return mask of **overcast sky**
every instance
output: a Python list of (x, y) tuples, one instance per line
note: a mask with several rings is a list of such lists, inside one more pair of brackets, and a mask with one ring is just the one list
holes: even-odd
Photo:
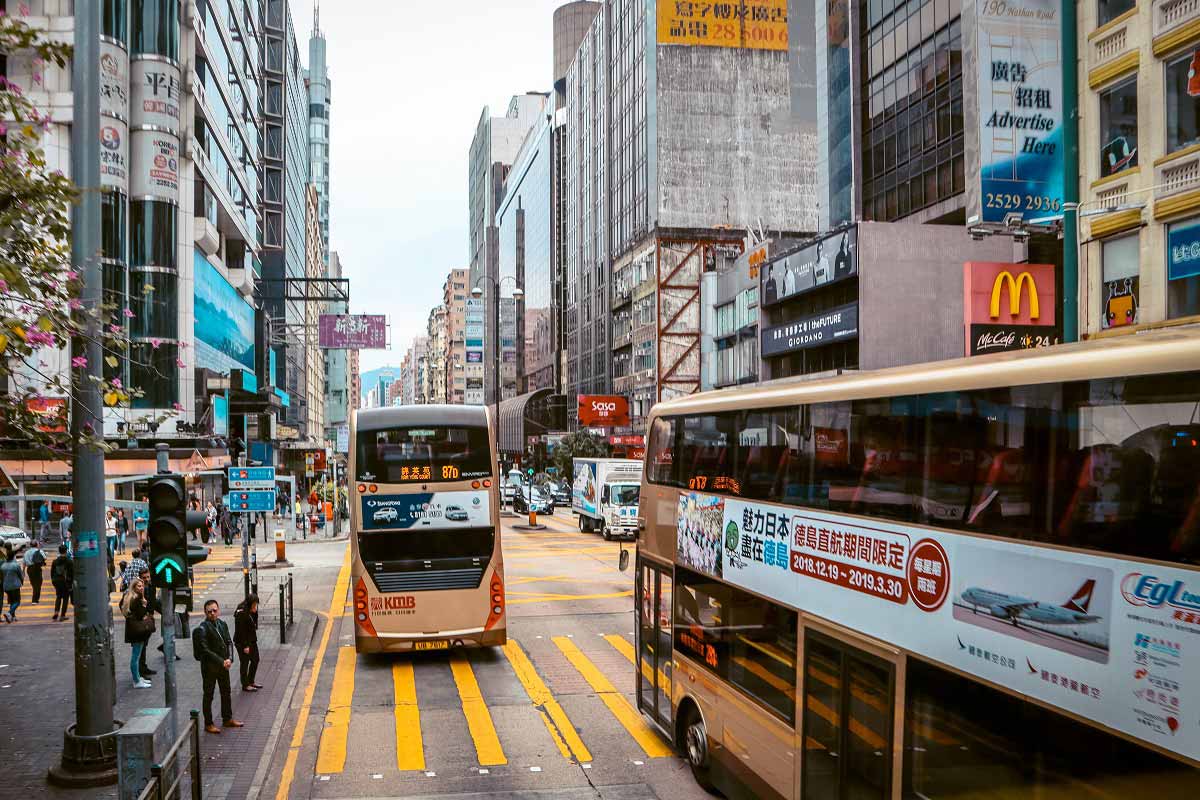
[[(362, 371), (399, 362), (414, 337), (424, 333), (429, 309), (440, 300), (442, 284), (449, 269), (468, 266), (467, 183), (469, 146), (483, 106), (489, 105), (493, 116), (503, 115), (512, 94), (552, 89), (552, 12), (566, 0), (459, 0), (455, 2), (415, 2), (411, 0), (324, 0), (320, 24), (326, 36), (332, 88), (331, 131), (331, 249), (338, 251), (349, 278), (353, 313), (385, 313), (390, 321), (392, 351), (362, 351)], [(312, 0), (290, 0), (303, 62), (308, 63), (308, 40), (312, 25)]]

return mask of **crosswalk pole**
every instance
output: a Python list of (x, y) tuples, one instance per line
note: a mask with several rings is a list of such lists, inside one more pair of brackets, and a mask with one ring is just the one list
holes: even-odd
[(163, 628), (162, 633), (164, 661), (164, 683), (165, 705), (169, 708), (175, 708), (177, 701), (177, 691), (175, 661), (175, 622), (177, 618), (175, 607), (175, 593), (173, 589), (165, 588), (161, 592), (161, 615)]

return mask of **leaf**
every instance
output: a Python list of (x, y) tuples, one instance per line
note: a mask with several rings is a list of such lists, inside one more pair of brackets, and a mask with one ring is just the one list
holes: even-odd
[(5, 334), (0, 334), (0, 353), (4, 353), (7, 349), (8, 343), (8, 338)]
[(50, 332), (53, 328), (53, 324), (49, 318), (43, 316), (38, 319), (37, 327), (44, 332)]
[(104, 394), (103, 400), (106, 406), (113, 407), (117, 405), (119, 398), (118, 392), (110, 391)]
[(104, 360), (107, 366), (115, 369), (119, 363), (118, 359), (110, 355), (111, 356), (106, 356)]

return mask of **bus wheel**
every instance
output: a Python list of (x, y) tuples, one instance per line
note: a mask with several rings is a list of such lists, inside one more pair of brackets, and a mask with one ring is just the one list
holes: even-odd
[(683, 721), (684, 735), (684, 754), (688, 762), (695, 780), (700, 787), (711, 793), (716, 790), (711, 778), (709, 755), (708, 739), (705, 725), (698, 711), (690, 706)]

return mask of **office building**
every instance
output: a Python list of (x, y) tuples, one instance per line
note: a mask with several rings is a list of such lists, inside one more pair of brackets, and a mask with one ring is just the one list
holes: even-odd
[[(305, 440), (309, 445), (315, 444), (324, 447), (327, 441), (325, 412), (326, 380), (325, 360), (318, 339), (319, 317), (324, 309), (324, 303), (309, 302), (304, 304), (305, 318), (302, 340), (304, 348), (305, 380), (305, 392), (303, 405)], [(326, 265), (319, 221), (319, 199), (314, 184), (306, 184), (306, 224), (305, 249), (306, 278), (319, 279), (325, 275)]]
[(447, 335), (447, 312), (444, 304), (439, 304), (430, 311), (427, 324), (427, 332), (429, 344), (429, 355), (427, 371), (428, 403), (443, 404), (448, 402), (446, 393), (447, 381), (448, 340)]
[(320, 25), (319, 0), (315, 0), (313, 29), (309, 42), (309, 65), (306, 74), (308, 113), (309, 180), (316, 186), (319, 200), (318, 209), (320, 233), (328, 260), (330, 236), (330, 153), (331, 85), (327, 61), (327, 42)]
[[(348, 426), (350, 420), (351, 400), (353, 394), (349, 388), (350, 350), (331, 349), (323, 351), (324, 367), (325, 417), (325, 440), (336, 441), (336, 430)], [(325, 274), (328, 278), (340, 279), (345, 277), (343, 265), (337, 252), (333, 252), (328, 256)], [(333, 314), (349, 314), (348, 304), (340, 301), (331, 301), (326, 304), (324, 313)]]
[(467, 296), (467, 284), (468, 270), (464, 268), (450, 271), (443, 285), (443, 304), (445, 319), (445, 403), (463, 404), (465, 400), (466, 386), (466, 356), (465, 337), (466, 329), (465, 304)]

